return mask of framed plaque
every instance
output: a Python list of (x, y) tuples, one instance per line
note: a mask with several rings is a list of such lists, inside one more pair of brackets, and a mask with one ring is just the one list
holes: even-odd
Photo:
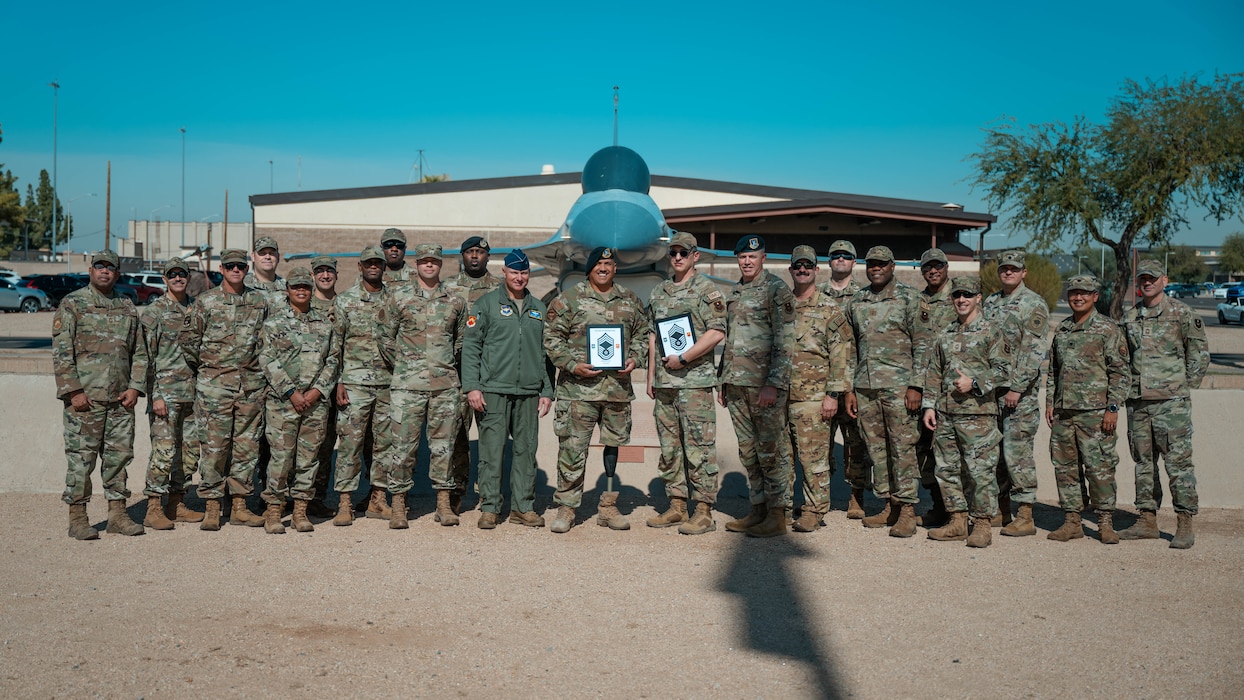
[(662, 357), (681, 355), (695, 344), (696, 339), (690, 314), (683, 314), (678, 316), (657, 320), (657, 334), (661, 344)]
[(625, 367), (625, 351), (622, 325), (606, 324), (589, 325), (587, 329), (587, 350), (588, 362), (595, 370), (619, 370)]

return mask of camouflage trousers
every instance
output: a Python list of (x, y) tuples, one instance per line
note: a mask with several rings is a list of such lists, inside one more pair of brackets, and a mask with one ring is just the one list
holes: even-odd
[(631, 402), (586, 401), (561, 399), (556, 402), (554, 428), (555, 434), (559, 439), (558, 468), (558, 484), (554, 499), (555, 504), (576, 508), (581, 505), (584, 483), (584, 475), (593, 429), (599, 425), (601, 443), (606, 446), (620, 446), (629, 443), (632, 426)]
[(196, 388), (195, 413), (200, 445), (199, 471), (200, 475), (199, 495), (206, 499), (222, 498), (227, 495), (250, 496), (254, 489), (254, 474), (259, 458), (259, 444), (263, 428), (264, 391), (256, 391), (246, 395), (231, 391), (222, 391), (210, 385), (199, 384)]
[(411, 490), (420, 440), (426, 424), (429, 452), (429, 475), (434, 489), (461, 493), (465, 490), (467, 473), (455, 473), (452, 463), (452, 449), (460, 418), (461, 406), (465, 401), (460, 389), (456, 387), (439, 391), (415, 391), (396, 389), (391, 391), (390, 422), (392, 437), (389, 492), (394, 493), (406, 493)]
[(712, 388), (655, 388), (654, 418), (660, 444), (659, 475), (664, 483), (667, 497), (690, 498), (708, 504), (715, 504), (719, 487), (719, 473), (716, 452), (716, 413)]
[(1127, 406), (1129, 447), (1135, 464), (1135, 478), (1136, 506), (1139, 510), (1156, 511), (1162, 506), (1163, 494), (1157, 467), (1158, 456), (1162, 456), (1168, 477), (1173, 505), (1177, 513), (1197, 514), (1199, 508), (1192, 454), (1193, 431), (1190, 399), (1176, 398), (1163, 400), (1129, 400)]
[(1118, 456), (1116, 451), (1117, 433), (1105, 433), (1101, 428), (1104, 410), (1055, 410), (1050, 440), (1050, 450), (1061, 507), (1067, 512), (1079, 512), (1084, 506), (1080, 489), (1081, 472), (1087, 481), (1090, 500), (1094, 509), (1111, 511), (1115, 509), (1116, 493), (1115, 473), (1118, 463)]
[(1010, 494), (1011, 500), (1017, 503), (1035, 504), (1037, 499), (1037, 473), (1034, 451), (1036, 434), (1042, 419), (1042, 412), (1037, 389), (1033, 388), (1021, 396), (1015, 409), (1007, 409), (999, 398), (999, 428), (1002, 434), (1001, 458), (997, 466), (997, 479), (1000, 492)]
[[(373, 386), (345, 384), (349, 405), (339, 406), (336, 427), (339, 440), (336, 463), (335, 490), (340, 493), (354, 493), (358, 488), (365, 455), (370, 463), (370, 483), (377, 488), (388, 488), (390, 479), (389, 470), (391, 465), (390, 390), (387, 386)], [(365, 454), (369, 437), (373, 446), (370, 456)]]
[(317, 473), (320, 468), (319, 453), (324, 434), (327, 429), (328, 401), (324, 397), (303, 414), (299, 414), (289, 401), (269, 393), (266, 403), (266, 435), (271, 448), (271, 458), (268, 469), (266, 487), (262, 495), (264, 502), (271, 504), (283, 504), (288, 497), (297, 500), (311, 500), (315, 494), (314, 486)]
[(840, 401), (839, 411), (832, 421), (830, 430), (831, 458), (832, 452), (833, 435), (840, 431), (842, 436), (844, 478), (852, 488), (865, 489), (870, 487), (871, 464), (869, 458), (867, 447), (861, 435), (858, 422), (845, 413), (844, 402)]
[(804, 504), (803, 511), (824, 515), (830, 510), (830, 482), (834, 469), (833, 456), (832, 420), (828, 421), (821, 416), (822, 401), (790, 402), (787, 407), (789, 436), (793, 447), (793, 462), (798, 464), (803, 483)]
[(791, 508), (791, 483), (793, 476), (791, 445), (787, 428), (787, 392), (778, 390), (776, 403), (769, 407), (759, 407), (760, 387), (744, 387), (725, 384), (725, 396), (737, 439), (740, 460), (748, 475), (750, 501), (752, 505), (765, 505), (769, 508)]
[(89, 503), (92, 492), (91, 474), (98, 458), (101, 465), (102, 483), (107, 500), (125, 500), (131, 495), (127, 487), (127, 468), (133, 458), (133, 446), (135, 430), (134, 408), (124, 408), (120, 402), (96, 402), (86, 411), (76, 412), (68, 401), (64, 401), (63, 428), (65, 451), (67, 460), (66, 487), (61, 498), (66, 504), (75, 505)]
[(151, 444), (151, 453), (146, 475), (144, 494), (148, 496), (160, 496), (171, 492), (184, 493), (191, 488), (195, 467), (198, 463), (200, 449), (194, 416), (194, 406), (192, 402), (166, 402), (167, 415), (163, 417), (155, 415), (148, 407)]
[(521, 512), (533, 512), (536, 471), (536, 450), (538, 438), (539, 396), (485, 393), (483, 395), (487, 410), (477, 416), (479, 431), (477, 478), (480, 496), (480, 508), (482, 512), (500, 513), (503, 500), (501, 494), (504, 450), (507, 436), (512, 436), (510, 485), (511, 489), (511, 510)]
[(884, 501), (891, 496), (904, 503), (918, 503), (919, 471), (916, 460), (915, 447), (919, 437), (919, 424), (916, 412), (908, 411), (905, 405), (906, 387), (878, 389), (856, 389), (858, 422), (872, 462), (872, 484), (875, 495)]
[(946, 510), (952, 513), (969, 512), (972, 517), (993, 517), (998, 511), (998, 487), (996, 479), (996, 469), (999, 447), (1002, 437), (997, 427), (997, 418), (993, 415), (951, 415), (937, 412), (937, 427), (932, 439), (936, 455), (936, 478), (946, 505)]

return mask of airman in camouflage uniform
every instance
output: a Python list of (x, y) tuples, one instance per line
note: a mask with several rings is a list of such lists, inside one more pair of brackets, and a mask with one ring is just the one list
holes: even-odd
[(435, 519), (444, 526), (457, 525), (460, 519), (450, 506), (450, 494), (464, 492), (467, 474), (454, 474), (452, 468), (452, 449), (464, 401), (458, 371), (467, 315), (466, 303), (439, 280), (443, 259), (441, 245), (421, 244), (414, 248), (417, 275), (415, 283), (396, 289), (393, 297), (397, 312), (392, 325), (392, 353), (394, 361), (391, 385), (391, 421), (394, 442), (390, 486), (393, 501), (390, 529), (407, 528), (405, 495), (412, 489), (417, 450), (425, 424), (429, 451), (429, 475), (437, 496)]
[(61, 499), (70, 506), (68, 536), (81, 540), (98, 539), (98, 533), (89, 523), (86, 506), (91, 497), (91, 476), (97, 458), (101, 461), (102, 481), (109, 507), (108, 532), (129, 535), (143, 534), (144, 528), (130, 519), (126, 511), (128, 465), (133, 459), (134, 407), (144, 387), (148, 355), (142, 341), (140, 321), (132, 303), (113, 289), (118, 277), (119, 257), (107, 249), (93, 254), (89, 285), (64, 296), (53, 320), (53, 360), (57, 396), (63, 403), (64, 442), (67, 460), (66, 487)]
[[(1032, 508), (1036, 501), (1037, 475), (1033, 449), (1041, 412), (1039, 395), (1042, 366), (1046, 356), (1049, 327), (1049, 308), (1041, 296), (1024, 285), (1026, 254), (1021, 250), (1007, 250), (1000, 255), (997, 268), (1002, 289), (985, 299), (983, 309), (987, 319), (1002, 327), (1013, 348), (1011, 379), (1008, 392), (999, 397), (1000, 427), (1003, 438), (998, 474), (1000, 518), (995, 518), (995, 525), (1004, 525), (1001, 534), (1009, 536), (1035, 536)], [(1019, 503), (1015, 520), (1011, 521), (1010, 501)]]
[(287, 303), (273, 305), (263, 326), (261, 337), (260, 361), (267, 383), (265, 407), (267, 436), (272, 449), (272, 458), (263, 499), (267, 505), (264, 515), (266, 531), (271, 534), (285, 533), (281, 521), (283, 506), (287, 496), (294, 499), (292, 525), (299, 533), (315, 530), (307, 517), (307, 506), (313, 497), (316, 472), (320, 469), (319, 452), (327, 428), (328, 406), (333, 397), (338, 373), (339, 349), (332, 345), (334, 339), (332, 315), (311, 306), (313, 279), (310, 269), (299, 267), (292, 270), (287, 280)]
[(390, 480), (389, 470), (391, 465), (390, 392), (392, 357), (382, 354), (382, 339), (390, 337), (390, 326), (396, 314), (391, 292), (382, 281), (385, 256), (379, 248), (372, 246), (363, 250), (358, 263), (360, 276), (356, 285), (338, 294), (334, 301), (334, 328), (335, 342), (341, 353), (340, 374), (336, 395), (338, 410), (337, 432), (339, 437), (335, 483), (340, 499), (334, 525), (347, 526), (353, 523), (351, 496), (358, 488), (368, 438), (374, 446), (369, 462), (371, 490), (366, 513), (367, 517), (389, 519), (391, 511), (384, 494)]
[[(336, 432), (337, 410), (335, 392), (327, 397), (328, 413), (326, 420), (327, 426), (319, 452), (320, 468), (316, 471), (315, 484), (315, 495), (308, 505), (307, 512), (310, 517), (325, 518), (335, 517), (336, 511), (327, 506), (327, 495), (332, 477), (337, 436)], [(311, 267), (316, 287), (311, 303), (312, 307), (328, 317), (335, 324), (335, 306), (334, 301), (337, 294), (335, 287), (338, 279), (337, 260), (324, 254), (311, 259)]]
[(842, 395), (851, 390), (854, 355), (854, 339), (849, 323), (838, 303), (814, 284), (819, 268), (813, 247), (800, 245), (792, 252), (790, 270), (794, 284), (795, 326), (793, 336), (788, 412), (790, 437), (802, 476), (805, 502), (799, 519), (792, 524), (792, 529), (799, 532), (811, 532), (820, 528), (830, 507), (830, 483), (834, 467), (832, 455), (833, 439), (831, 428)]
[[(199, 458), (199, 442), (194, 415), (195, 374), (187, 363), (178, 340), (187, 313), (194, 299), (187, 294), (189, 267), (181, 258), (173, 258), (166, 263), (163, 271), (167, 292), (153, 300), (141, 316), (144, 342), (149, 359), (146, 378), (151, 445), (151, 454), (146, 476), (147, 514), (143, 525), (158, 530), (174, 529), (174, 522), (201, 522), (203, 513), (190, 510), (183, 502), (184, 494), (190, 489)], [(168, 503), (162, 506), (160, 501), (167, 493)]]
[(728, 324), (720, 375), (719, 403), (728, 408), (738, 440), (740, 461), (747, 471), (752, 512), (746, 517), (727, 523), (726, 529), (758, 537), (776, 536), (786, 533), (786, 519), (791, 503), (792, 457), (787, 425), (787, 404), (790, 379), (794, 300), (791, 291), (778, 277), (764, 270), (765, 244), (760, 236), (746, 236), (734, 247), (742, 278), (732, 289), (727, 301)]
[(381, 249), (385, 256), (384, 282), (391, 291), (409, 286), (416, 277), (412, 268), (405, 263), (407, 239), (403, 231), (396, 228), (387, 228), (381, 236)]
[(866, 527), (891, 526), (890, 536), (907, 537), (914, 535), (916, 524), (914, 506), (918, 499), (919, 472), (914, 449), (919, 438), (919, 410), (924, 381), (916, 373), (922, 367), (929, 336), (920, 321), (919, 295), (916, 290), (894, 279), (894, 257), (888, 246), (873, 246), (866, 255), (866, 270), (870, 283), (851, 300), (848, 311), (857, 343), (857, 362), (854, 380), (855, 392), (847, 397), (847, 411), (857, 416), (873, 465), (872, 483), (875, 494), (887, 503), (883, 511), (862, 521)]
[[(713, 389), (717, 382), (713, 364), (713, 349), (725, 338), (726, 310), (723, 296), (712, 281), (696, 273), (695, 265), (699, 258), (696, 239), (691, 233), (677, 232), (672, 235), (669, 245), (671, 277), (653, 290), (649, 300), (650, 319), (648, 377), (649, 397), (655, 399), (654, 415), (661, 451), (658, 469), (671, 505), (666, 511), (646, 521), (649, 527), (667, 527), (678, 524), (682, 534), (702, 534), (716, 529), (711, 512), (719, 488), (716, 452), (716, 410), (713, 404)], [(668, 337), (659, 339), (660, 322), (686, 315), (691, 328), (676, 325), (665, 329)], [(692, 494), (697, 502), (695, 515), (688, 519), (687, 502)]]
[[(951, 301), (948, 280), (948, 260), (944, 252), (934, 247), (925, 251), (920, 258), (921, 272), (927, 286), (920, 293), (920, 322), (931, 341), (940, 333), (956, 321), (956, 313)], [(933, 441), (933, 432), (923, 426), (916, 447), (916, 456), (922, 486), (929, 491), (933, 506), (920, 520), (927, 527), (939, 527), (947, 522), (948, 514), (935, 474), (936, 463)], [(925, 370), (921, 369), (918, 374), (923, 375)], [(924, 364), (930, 360), (926, 356)]]
[(1131, 358), (1131, 391), (1127, 402), (1129, 447), (1135, 464), (1136, 505), (1141, 519), (1133, 526), (1118, 533), (1121, 539), (1156, 539), (1161, 536), (1156, 523), (1156, 511), (1161, 505), (1163, 493), (1157, 470), (1157, 459), (1161, 455), (1168, 475), (1172, 500), (1178, 519), (1177, 533), (1169, 546), (1182, 549), (1191, 548), (1195, 540), (1191, 519), (1199, 510), (1192, 454), (1193, 433), (1190, 390), (1199, 386), (1209, 365), (1206, 335), (1200, 317), (1184, 303), (1167, 297), (1164, 290), (1168, 278), (1159, 261), (1146, 260), (1138, 265), (1136, 283), (1143, 299), (1125, 313), (1124, 322)]
[(1046, 384), (1046, 421), (1051, 426), (1050, 449), (1060, 500), (1066, 519), (1062, 526), (1047, 536), (1052, 540), (1063, 541), (1084, 537), (1080, 516), (1083, 505), (1080, 490), (1080, 468), (1087, 480), (1091, 502), (1097, 513), (1101, 542), (1113, 545), (1120, 540), (1112, 527), (1112, 515), (1115, 508), (1115, 472), (1118, 462), (1116, 450), (1118, 405), (1128, 397), (1131, 376), (1129, 352), (1125, 335), (1116, 322), (1096, 312), (1094, 307), (1099, 297), (1097, 279), (1091, 275), (1077, 275), (1068, 281), (1067, 298), (1073, 315), (1059, 324), (1051, 346), (1049, 371)]
[(259, 349), (261, 330), (269, 309), (264, 293), (245, 286), (246, 252), (239, 249), (227, 249), (221, 253), (222, 284), (198, 297), (186, 317), (179, 339), (186, 361), (197, 373), (195, 392), (195, 415), (200, 438), (200, 493), (207, 501), (207, 512), (200, 529), (212, 531), (220, 528), (221, 502), (227, 491), (232, 498), (231, 523), (252, 526), (262, 526), (263, 518), (249, 511), (244, 501), (253, 491), (264, 405), (263, 392), (266, 383), (259, 361)]
[[(553, 501), (560, 507), (550, 530), (561, 534), (573, 526), (576, 508), (581, 504), (588, 451), (594, 428), (599, 427), (606, 473), (612, 485), (620, 446), (629, 442), (632, 425), (631, 406), (634, 396), (631, 381), (632, 370), (646, 365), (648, 321), (643, 303), (634, 293), (613, 282), (617, 267), (615, 250), (601, 246), (590, 253), (586, 261), (587, 279), (558, 295), (549, 305), (544, 341), (545, 354), (559, 371), (555, 391), (555, 432), (559, 439), (558, 486)], [(596, 369), (589, 355), (589, 326), (600, 324), (619, 325), (621, 334), (602, 340), (601, 358), (619, 357), (622, 369)], [(630, 525), (617, 509), (617, 492), (611, 489), (600, 494), (597, 525), (625, 531)]]
[(270, 236), (263, 236), (255, 240), (251, 257), (251, 267), (244, 279), (244, 284), (250, 289), (256, 290), (264, 293), (264, 298), (271, 303), (285, 303), (286, 280), (276, 274), (276, 269), (279, 263), (279, 249), (276, 239)]
[[(840, 431), (842, 436), (844, 477), (851, 490), (847, 514), (848, 519), (861, 519), (866, 515), (862, 505), (864, 492), (870, 486), (871, 474), (871, 462), (856, 419), (840, 406), (830, 425), (830, 446), (832, 459), (832, 436)], [(861, 288), (852, 276), (856, 261), (856, 249), (851, 242), (839, 239), (830, 244), (829, 253), (831, 274), (829, 279), (820, 290), (835, 301), (845, 312), (850, 301)], [(854, 339), (852, 335), (852, 366), (855, 360)]]
[[(968, 547), (987, 547), (991, 542), (990, 522), (997, 506), (996, 466), (1001, 435), (997, 427), (997, 394), (1005, 390), (1010, 377), (1010, 347), (1000, 328), (987, 321), (980, 312), (980, 280), (976, 277), (956, 277), (948, 287), (958, 318), (934, 337), (925, 374), (922, 401), (924, 427), (932, 432), (936, 455), (936, 475), (949, 517), (947, 525), (929, 530), (930, 539), (945, 541), (966, 539)], [(973, 521), (971, 537), (968, 532), (969, 510)], [(970, 499), (965, 497), (965, 487), (972, 489)]]

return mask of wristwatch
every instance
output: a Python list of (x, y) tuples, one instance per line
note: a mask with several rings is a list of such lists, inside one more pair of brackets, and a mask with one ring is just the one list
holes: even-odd
[(678, 357), (679, 360), (681, 365), (685, 366), (688, 364), (683, 354), (679, 354)]
[(983, 396), (983, 392), (980, 388), (978, 383), (976, 379), (973, 379), (971, 387), (972, 393), (978, 397)]
[(830, 391), (826, 393), (827, 397), (837, 400), (841, 397), (841, 392), (835, 391)]
[(1119, 405), (1111, 403), (1107, 406), (1105, 410), (1110, 413), (1118, 413), (1119, 409)]

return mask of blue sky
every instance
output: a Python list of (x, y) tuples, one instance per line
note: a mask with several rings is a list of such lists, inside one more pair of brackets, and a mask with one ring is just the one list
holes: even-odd
[[(612, 137), (612, 85), (621, 85), (620, 142), (643, 154), (653, 173), (959, 203), (979, 212), (986, 207), (965, 182), (984, 127), (1007, 114), (1024, 124), (1100, 117), (1125, 80), (1244, 71), (1244, 4), (1236, 1), (983, 3), (803, 3), (673, 2), (571, 3), (148, 3), (19, 3), (4, 10), (6, 64), (0, 71), (0, 161), (27, 185), (52, 166), (52, 80), (59, 81), (59, 189), (62, 203), (93, 192), (70, 205), (85, 249), (102, 245), (106, 162), (113, 161), (113, 232), (122, 231), (131, 214), (181, 219), (181, 126), (186, 128), (186, 220), (220, 216), (228, 187), (231, 220), (249, 220), (248, 195), (269, 192), (270, 173), (275, 191), (290, 191), (305, 190), (406, 183), (422, 148), (427, 170), (460, 179), (535, 174), (548, 162), (560, 172), (575, 171)], [(1210, 245), (1244, 226), (1239, 220), (1218, 226), (1197, 217), (1177, 241)], [(986, 244), (1003, 245), (1007, 235), (998, 232)]]

